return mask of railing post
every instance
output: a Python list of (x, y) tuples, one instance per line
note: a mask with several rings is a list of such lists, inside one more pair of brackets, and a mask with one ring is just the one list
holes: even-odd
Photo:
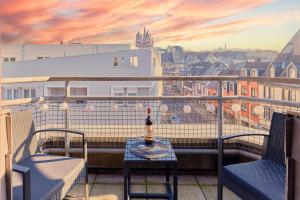
[[(68, 107), (68, 109), (65, 109), (64, 110), (64, 124), (66, 129), (70, 128), (69, 127), (69, 114), (68, 116), (69, 112), (69, 106), (70, 106), (68, 101), (68, 97), (70, 97), (70, 81), (66, 80), (68, 81), (65, 81), (65, 94), (64, 103), (67, 103)], [(70, 148), (70, 140), (69, 135), (66, 131), (65, 134), (65, 142), (64, 140), (65, 144), (65, 156), (70, 156), (69, 152)]]
[(222, 143), (223, 125), (223, 81), (218, 81), (218, 200), (222, 200), (223, 195), (222, 178), (222, 171), (223, 147)]
[(223, 130), (223, 81), (218, 81), (218, 138), (219, 140), (222, 136)]

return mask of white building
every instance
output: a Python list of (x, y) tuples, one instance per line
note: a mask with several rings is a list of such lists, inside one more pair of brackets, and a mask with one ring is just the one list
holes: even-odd
[(84, 55), (100, 53), (112, 52), (126, 50), (130, 50), (130, 44), (78, 44), (73, 43), (69, 44), (65, 44), (51, 45), (53, 44), (45, 45), (34, 44), (16, 45), (5, 45), (3, 44), (0, 46), (1, 50), (0, 60), (4, 62), (11, 62), (29, 60), (45, 59), (49, 58), (60, 57), (71, 56)]
[[(155, 76), (162, 75), (162, 69), (159, 55), (153, 48), (141, 49), (130, 49), (130, 45), (92, 45), (72, 44), (70, 45), (15, 45), (3, 46), (3, 59), (6, 58), (15, 58), (16, 62), (3, 62), (2, 77), (6, 78), (11, 77), (25, 77), (48, 76), (106, 76)], [(129, 81), (127, 82), (71, 82), (71, 96), (133, 96), (162, 95), (162, 86), (160, 83), (148, 81), (138, 82)], [(33, 83), (9, 85), (3, 85), (2, 96), (6, 99), (10, 99), (25, 98), (39, 96), (64, 96), (63, 82), (48, 82), (46, 83)], [(47, 59), (40, 59), (37, 57), (50, 57)]]

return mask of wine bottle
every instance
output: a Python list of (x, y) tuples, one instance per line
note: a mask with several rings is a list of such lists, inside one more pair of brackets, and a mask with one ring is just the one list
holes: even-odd
[(145, 122), (145, 130), (146, 132), (144, 140), (145, 140), (145, 144), (149, 145), (153, 144), (153, 139), (154, 141), (153, 136), (153, 123), (150, 116), (151, 112), (151, 110), (149, 107), (147, 110), (147, 116)]

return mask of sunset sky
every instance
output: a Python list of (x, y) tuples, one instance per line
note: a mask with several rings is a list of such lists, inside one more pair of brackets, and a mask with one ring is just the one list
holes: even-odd
[(133, 43), (136, 32), (146, 26), (151, 32), (155, 42), (155, 46), (165, 47), (170, 44), (183, 46), (187, 50), (210, 50), (222, 46), (226, 43), (228, 48), (243, 48), (280, 50), (300, 27), (300, 0), (0, 0), (0, 29), (3, 43), (21, 44), (26, 43), (56, 44), (62, 41), (66, 42), (99, 43)]

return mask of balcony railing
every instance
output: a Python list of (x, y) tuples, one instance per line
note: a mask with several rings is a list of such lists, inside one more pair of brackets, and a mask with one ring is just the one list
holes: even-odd
[[(300, 84), (300, 79), (248, 77), (237, 77), (219, 76), (213, 77), (199, 76), (191, 77), (48, 77), (14, 78), (1, 79), (3, 84), (13, 84), (43, 82), (60, 82), (64, 84), (65, 90), (65, 95), (60, 97), (43, 97), (2, 101), (2, 107), (9, 108), (14, 112), (25, 110), (32, 110), (36, 129), (47, 128), (67, 128), (78, 129), (86, 132), (89, 143), (89, 151), (117, 151), (123, 148), (126, 138), (143, 136), (145, 114), (146, 108), (150, 107), (152, 111), (152, 117), (154, 121), (155, 133), (156, 137), (163, 137), (170, 138), (175, 148), (183, 151), (188, 150), (211, 152), (216, 152), (218, 139), (225, 134), (254, 132), (259, 133), (267, 133), (270, 125), (270, 117), (273, 111), (284, 112), (288, 110), (300, 110), (300, 102), (293, 102), (253, 97), (237, 96), (223, 96), (223, 81), (229, 81), (234, 82), (243, 81), (256, 82), (260, 84)], [(215, 82), (217, 87), (217, 94), (213, 96), (198, 96), (193, 94), (185, 96), (179, 94), (170, 96), (80, 96), (70, 96), (70, 83), (75, 82), (123, 82), (138, 81), (164, 82), (169, 81), (188, 82)], [(65, 150), (66, 154), (77, 149), (79, 143), (77, 138), (68, 138), (63, 141), (58, 133), (48, 133), (42, 137), (47, 141), (47, 148), (53, 151)], [(244, 149), (258, 154), (261, 150), (262, 139), (257, 137), (246, 137), (242, 139), (232, 141), (226, 145), (232, 148)], [(259, 107), (262, 111), (257, 114), (248, 110), (252, 107)]]

